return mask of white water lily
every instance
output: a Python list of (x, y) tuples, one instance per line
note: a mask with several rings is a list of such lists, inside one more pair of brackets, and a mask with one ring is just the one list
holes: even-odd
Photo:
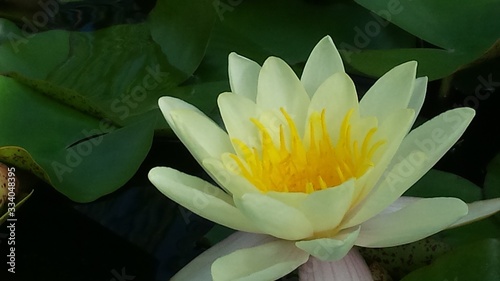
[[(366, 247), (389, 247), (416, 241), (455, 224), (460, 224), (494, 213), (500, 208), (498, 200), (492, 200), (469, 206), (474, 210), (469, 213), (467, 204), (456, 198), (406, 198), (400, 196), (428, 171), (461, 136), (474, 116), (474, 109), (459, 108), (448, 111), (411, 130), (425, 97), (427, 78), (416, 78), (417, 62), (407, 62), (392, 69), (379, 79), (359, 101), (353, 82), (345, 72), (340, 56), (330, 37), (325, 37), (314, 48), (299, 79), (288, 65), (279, 58), (269, 57), (262, 66), (233, 52), (229, 57), (229, 72), (231, 92), (219, 95), (218, 103), (226, 131), (194, 107), (178, 99), (167, 97), (159, 99), (159, 105), (169, 125), (197, 160), (222, 189), (203, 180), (166, 167), (156, 167), (149, 172), (149, 179), (163, 194), (199, 215), (220, 224), (240, 231), (201, 255), (175, 276), (173, 280), (216, 280), (273, 280), (283, 276), (310, 260), (300, 271), (302, 280), (350, 280), (370, 280), (367, 271), (343, 275), (332, 268), (345, 267), (346, 271), (359, 269), (360, 258), (352, 249), (354, 245)], [(335, 279), (326, 273), (334, 271), (341, 275)]]

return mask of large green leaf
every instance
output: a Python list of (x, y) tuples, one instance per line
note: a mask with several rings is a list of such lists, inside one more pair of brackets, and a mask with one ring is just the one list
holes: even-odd
[(150, 13), (148, 20), (149, 27), (152, 39), (160, 45), (170, 64), (189, 76), (194, 72), (200, 63), (204, 55), (206, 46), (211, 34), (211, 30), (215, 20), (215, 13), (213, 9), (212, 1), (202, 0), (171, 0), (167, 1), (158, 1), (157, 5), (154, 10)]
[(407, 196), (423, 197), (427, 198), (434, 197), (456, 197), (466, 202), (472, 202), (482, 199), (481, 190), (478, 186), (467, 180), (457, 175), (433, 169), (432, 169), (409, 189), (404, 195)]
[(213, 5), (217, 13), (218, 20), (205, 57), (200, 68), (196, 73), (202, 81), (227, 80), (227, 57), (230, 52), (236, 52), (260, 63), (270, 56), (279, 56), (293, 66), (298, 65), (297, 70), (301, 70), (301, 65), (307, 58), (314, 45), (324, 36), (330, 35), (340, 49), (347, 43), (351, 44), (359, 29), (369, 22), (381, 22), (384, 26), (376, 37), (370, 39), (366, 47), (380, 49), (411, 47), (415, 47), (415, 37), (350, 1), (325, 1), (281, 0), (273, 1), (256, 0), (252, 1), (213, 1)]
[(450, 281), (467, 280), (496, 281), (500, 275), (500, 241), (496, 239), (484, 240), (462, 246), (440, 257), (432, 264), (417, 270), (404, 277), (401, 281), (442, 281), (446, 280)]
[(91, 201), (117, 189), (133, 176), (150, 148), (154, 131), (159, 132), (168, 129), (157, 106), (158, 98), (165, 95), (179, 96), (208, 112), (214, 111), (215, 95), (205, 96), (215, 84), (179, 86), (191, 76), (203, 58), (213, 25), (215, 14), (208, 1), (194, 1), (163, 0), (158, 2), (145, 23), (117, 25), (92, 32), (73, 32), (57, 30), (28, 34), (8, 21), (0, 19), (0, 89), (0, 159), (27, 169), (51, 184), (58, 190), (73, 200), (83, 202)]
[(73, 200), (81, 202), (91, 201), (105, 194), (112, 192), (124, 184), (136, 171), (148, 152), (152, 142), (155, 116), (144, 116), (143, 120), (137, 122), (121, 128), (114, 127), (109, 124), (70, 108), (8, 78), (0, 76), (0, 119), (2, 124), (0, 128), (0, 147), (15, 145), (26, 149), (34, 161), (45, 171), (51, 184), (58, 190)]
[[(139, 116), (153, 110), (159, 115), (156, 102), (160, 96), (167, 95), (190, 77), (199, 64), (204, 55), (213, 24), (215, 13), (214, 9), (206, 10), (209, 1), (189, 1), (166, 0), (158, 2), (146, 23), (118, 25), (92, 32), (71, 32), (58, 30), (43, 32), (33, 35), (24, 35), (22, 31), (4, 20), (0, 24), (0, 58), (0, 72), (15, 78), (16, 80), (77, 109), (100, 118), (106, 118), (119, 125), (131, 124), (142, 117)], [(158, 129), (166, 129), (166, 122), (158, 122)], [(207, 100), (204, 96), (193, 98), (193, 102)], [(212, 100), (212, 107), (216, 104)]]
[(415, 1), (409, 0), (396, 1), (374, 0), (355, 0), (358, 4), (386, 18), (396, 25), (436, 47), (424, 49), (408, 49), (400, 48), (393, 50), (374, 50), (364, 49), (349, 53), (351, 58), (350, 64), (361, 72), (378, 77), (395, 65), (413, 59), (419, 62), (419, 75), (428, 75), (431, 80), (441, 78), (450, 74), (486, 54), (500, 37), (500, 21), (490, 20), (496, 18), (500, 9), (500, 1), (494, 0), (464, 1), (430, 0)]

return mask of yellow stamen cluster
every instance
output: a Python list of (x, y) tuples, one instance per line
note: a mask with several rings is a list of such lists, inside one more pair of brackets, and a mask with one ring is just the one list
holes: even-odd
[(372, 139), (377, 130), (376, 126), (367, 132), (361, 144), (352, 140), (350, 120), (353, 110), (348, 111), (341, 125), (339, 138), (335, 146), (332, 142), (326, 126), (325, 115), (325, 110), (311, 114), (308, 125), (309, 134), (303, 138), (299, 135), (295, 123), (286, 111), (281, 107), (281, 112), (286, 120), (289, 133), (288, 144), (283, 125), (280, 126), (279, 144), (274, 142), (268, 129), (256, 119), (251, 119), (261, 134), (261, 148), (250, 147), (239, 139), (232, 139), (233, 143), (239, 151), (238, 155), (231, 154), (231, 158), (238, 164), (240, 174), (262, 191), (295, 192), (309, 193), (338, 185), (353, 177), (358, 178), (364, 174), (369, 167), (373, 166), (372, 158), (376, 150), (386, 142), (378, 141), (372, 144)]

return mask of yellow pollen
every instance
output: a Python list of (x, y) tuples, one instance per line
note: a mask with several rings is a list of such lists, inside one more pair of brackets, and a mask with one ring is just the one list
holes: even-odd
[(279, 142), (275, 143), (269, 130), (260, 122), (252, 117), (251, 121), (260, 132), (260, 148), (250, 147), (242, 141), (237, 139), (231, 139), (239, 153), (230, 155), (239, 168), (240, 174), (262, 191), (295, 192), (311, 193), (315, 191), (337, 186), (352, 178), (360, 178), (373, 164), (372, 159), (374, 154), (386, 141), (380, 140), (373, 143), (373, 138), (377, 130), (376, 126), (370, 129), (366, 134), (361, 142), (352, 141), (352, 127), (350, 120), (353, 113), (352, 109), (348, 112), (341, 123), (338, 140), (336, 144), (332, 142), (326, 125), (324, 108), (321, 112), (315, 112), (310, 115), (308, 126), (308, 133), (305, 137), (301, 137), (292, 118), (282, 107), (280, 110), (286, 121), (286, 125), (281, 125), (279, 129)]

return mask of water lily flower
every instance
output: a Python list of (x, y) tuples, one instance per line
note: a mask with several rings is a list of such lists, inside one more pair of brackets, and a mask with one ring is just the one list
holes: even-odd
[(235, 53), (229, 54), (229, 73), (231, 92), (219, 94), (218, 103), (225, 130), (193, 106), (173, 97), (161, 97), (159, 105), (169, 125), (199, 163), (221, 188), (203, 180), (166, 167), (156, 167), (149, 172), (149, 179), (163, 194), (195, 213), (217, 223), (239, 231), (201, 255), (175, 276), (174, 280), (272, 280), (282, 277), (302, 265), (299, 271), (302, 280), (372, 280), (363, 260), (353, 247), (389, 247), (416, 241), (456, 224), (460, 224), (489, 215), (500, 209), (498, 199), (469, 206), (458, 198), (406, 198), (401, 195), (427, 172), (461, 136), (474, 116), (474, 109), (458, 108), (445, 112), (413, 130), (412, 126), (424, 100), (427, 83), (427, 77), (416, 78), (416, 61), (408, 62), (395, 67), (380, 78), (359, 101), (353, 81), (345, 72), (341, 58), (331, 38), (327, 36), (318, 43), (309, 56), (300, 80), (284, 61), (275, 57), (268, 58), (262, 66)]

